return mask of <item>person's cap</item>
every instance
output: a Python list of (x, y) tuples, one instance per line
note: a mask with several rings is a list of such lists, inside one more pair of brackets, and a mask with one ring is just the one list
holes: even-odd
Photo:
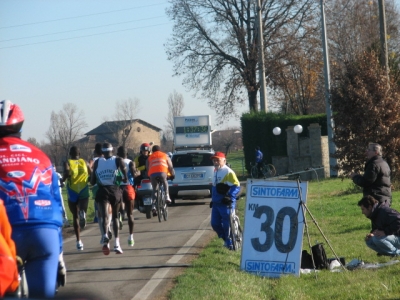
[(222, 152), (215, 152), (215, 153), (211, 158), (211, 159), (218, 158), (226, 158), (225, 154)]

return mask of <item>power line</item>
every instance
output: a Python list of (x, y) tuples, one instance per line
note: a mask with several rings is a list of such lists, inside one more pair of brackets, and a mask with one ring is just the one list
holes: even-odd
[(55, 42), (67, 40), (69, 40), (81, 38), (95, 36), (108, 34), (120, 32), (132, 30), (146, 28), (159, 26), (169, 24), (172, 22), (166, 22), (168, 23), (164, 23), (146, 26), (140, 27), (131, 28), (120, 30), (106, 32), (94, 34), (87, 35), (75, 37), (67, 38), (60, 39), (47, 41), (31, 43), (19, 45), (12, 46), (0, 47), (0, 49), (4, 49), (21, 47), (26, 46), (40, 44)]
[(4, 29), (11, 28), (26, 26), (39, 24), (53, 22), (64, 20), (66, 20), (80, 18), (91, 16), (106, 14), (117, 12), (130, 10), (148, 7), (155, 6), (162, 4), (164, 4), (167, 2), (161, 2), (155, 4), (140, 6), (129, 8), (104, 12), (97, 13), (70, 17), (55, 19), (51, 20), (41, 21), (29, 23), (0, 27), (0, 29)]
[(153, 17), (124, 22), (114, 23), (103, 25), (91, 27), (84, 28), (72, 30), (62, 31), (51, 33), (44, 34), (32, 36), (23, 37), (10, 39), (2, 40), (0, 40), (0, 42), (5, 42), (18, 40), (25, 39), (40, 37), (58, 34), (80, 31), (85, 30), (111, 26), (125, 24), (140, 21), (154, 19), (164, 17), (166, 16), (156, 16), (158, 17)]

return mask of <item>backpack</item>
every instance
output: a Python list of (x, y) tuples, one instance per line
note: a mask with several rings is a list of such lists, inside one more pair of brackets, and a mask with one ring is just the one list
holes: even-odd
[(320, 270), (323, 269), (328, 269), (329, 267), (329, 262), (327, 258), (325, 250), (322, 243), (319, 243), (311, 247), (312, 255), (311, 255), (305, 250), (302, 251), (301, 262), (301, 268), (304, 269), (312, 269), (314, 268), (312, 260), (314, 258), (315, 268)]
[(328, 269), (329, 267), (329, 261), (328, 261), (326, 253), (322, 243), (319, 243), (311, 247), (312, 255), (313, 256), (316, 269)]

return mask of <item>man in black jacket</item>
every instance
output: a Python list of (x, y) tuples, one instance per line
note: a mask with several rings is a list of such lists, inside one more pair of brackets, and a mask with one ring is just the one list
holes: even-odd
[(378, 255), (396, 256), (400, 256), (400, 213), (393, 209), (383, 205), (379, 205), (378, 201), (371, 196), (365, 196), (358, 202), (358, 206), (360, 206), (362, 213), (371, 220), (371, 224), (372, 228), (369, 234), (366, 235), (365, 240), (368, 247), (377, 252)]
[(389, 166), (386, 161), (382, 157), (382, 148), (379, 144), (375, 143), (370, 143), (366, 151), (366, 155), (368, 160), (365, 165), (364, 172), (364, 176), (356, 173), (351, 173), (350, 177), (355, 184), (363, 188), (363, 195), (365, 196), (370, 195), (380, 202), (382, 205), (391, 206), (391, 198), (392, 200), (390, 174), (391, 172)]

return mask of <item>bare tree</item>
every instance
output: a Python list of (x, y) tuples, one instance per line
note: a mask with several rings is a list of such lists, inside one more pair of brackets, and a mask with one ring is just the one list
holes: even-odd
[(106, 125), (109, 127), (110, 132), (112, 132), (113, 138), (118, 145), (125, 146), (130, 143), (132, 138), (130, 134), (133, 129), (133, 122), (136, 118), (141, 109), (140, 104), (140, 99), (136, 98), (127, 98), (129, 99), (117, 101), (115, 107), (115, 111), (112, 122), (105, 118)]
[[(201, 97), (208, 99), (208, 105), (216, 110), (221, 119), (226, 119), (232, 116), (236, 116), (236, 106), (247, 102), (250, 111), (258, 111), (257, 96), (259, 85), (257, 80), (258, 44), (258, 32), (255, 28), (255, 17), (258, 11), (256, 1), (232, 0), (170, 0), (171, 8), (167, 9), (167, 13), (174, 22), (173, 35), (166, 45), (167, 57), (174, 62), (175, 75), (184, 75), (184, 85), (197, 92), (201, 91)], [(307, 31), (304, 26), (315, 12), (317, 5), (316, 0), (261, 0), (262, 25), (266, 70), (266, 75), (268, 79), (275, 61), (282, 59), (291, 53), (291, 48), (280, 51), (272, 51), (274, 46), (286, 40), (301, 38), (300, 31)]]
[(69, 150), (73, 143), (83, 136), (83, 129), (87, 127), (83, 110), (79, 111), (77, 106), (71, 103), (63, 104), (63, 109), (56, 113), (52, 110), (50, 121), (50, 126), (47, 132), (46, 131), (46, 136), (50, 143), (51, 150), (50, 150), (52, 159), (56, 162), (58, 157), (63, 156), (67, 159)]
[[(348, 62), (353, 61), (361, 54), (365, 51), (372, 48), (376, 51), (380, 52), (379, 21), (379, 16), (378, 1), (340, 0), (336, 0), (327, 6), (327, 29), (329, 40), (329, 49), (333, 70), (337, 73), (346, 69), (344, 65)], [(385, 4), (386, 10), (386, 16), (388, 41), (388, 49), (392, 57), (396, 52), (398, 57), (400, 42), (400, 17), (393, 0), (386, 0)]]
[(28, 142), (39, 148), (40, 148), (40, 144), (39, 143), (36, 139), (36, 138), (31, 137), (27, 139), (27, 143)]
[(179, 93), (174, 90), (174, 92), (169, 95), (168, 100), (168, 108), (169, 106), (168, 116), (166, 117), (167, 125), (166, 124), (164, 135), (167, 141), (173, 139), (174, 125), (174, 117), (182, 115), (182, 111), (184, 106), (184, 100), (183, 95)]
[(241, 130), (238, 128), (234, 127), (232, 128), (228, 128), (224, 130), (219, 130), (214, 132), (212, 136), (213, 142), (213, 148), (217, 151), (221, 151), (227, 154), (233, 149), (237, 150), (238, 149), (242, 149), (243, 146), (242, 141)]
[(307, 32), (307, 38), (288, 41), (283, 41), (283, 45), (276, 46), (276, 51), (281, 51), (281, 49), (289, 48), (292, 44), (292, 48), (297, 45), (296, 51), (294, 51), (284, 59), (277, 61), (275, 65), (277, 71), (271, 73), (271, 84), (274, 88), (273, 93), (279, 111), (284, 113), (302, 115), (325, 112), (325, 103), (323, 95), (323, 79), (322, 50), (320, 38), (320, 29), (315, 23), (314, 27), (310, 27)]

